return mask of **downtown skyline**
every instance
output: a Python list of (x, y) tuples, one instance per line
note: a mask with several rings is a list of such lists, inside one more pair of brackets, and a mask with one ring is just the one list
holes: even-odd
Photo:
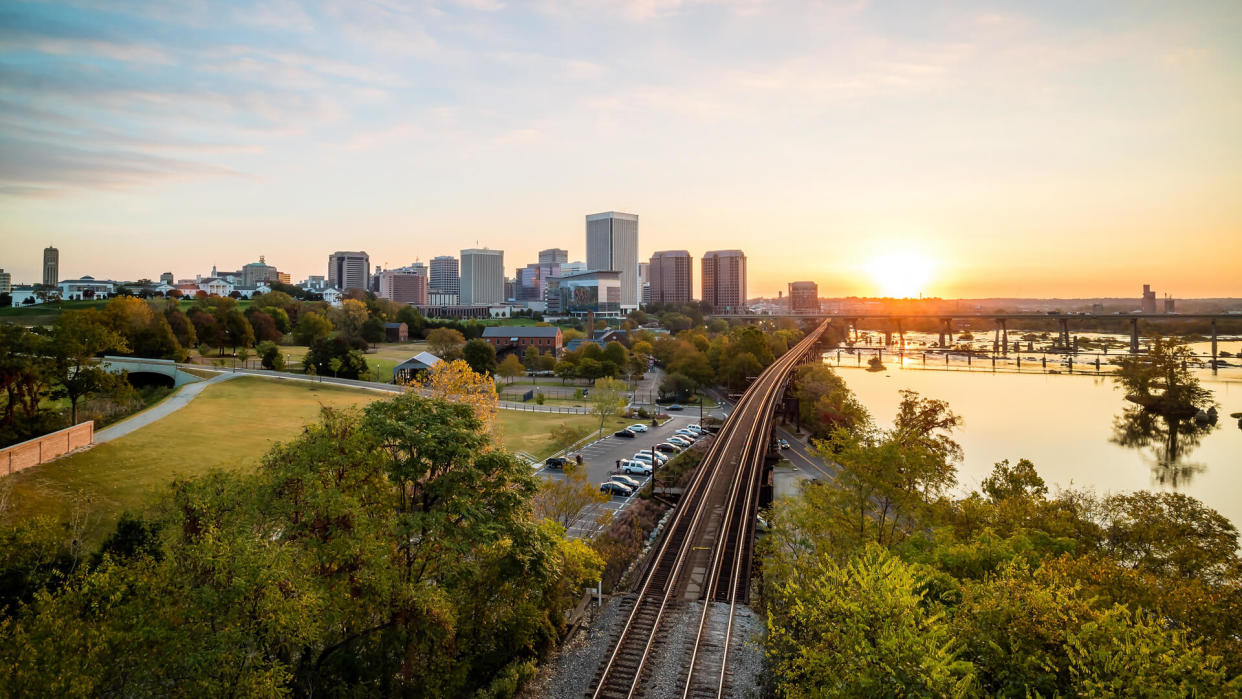
[(582, 215), (598, 211), (631, 211), (643, 217), (638, 258), (667, 249), (746, 251), (750, 296), (775, 296), (790, 280), (815, 280), (823, 297), (884, 294), (875, 262), (898, 254), (926, 260), (923, 295), (950, 298), (1132, 296), (1143, 281), (1181, 298), (1241, 295), (1236, 262), (1242, 258), (1242, 136), (1242, 47), (1242, 9), (1234, 2), (1199, 2), (1110, 13), (1103, 7), (950, 4), (933, 9), (858, 3), (807, 5), (748, 3), (510, 4), (481, 2), (418, 5), (258, 3), (215, 14), (195, 4), (115, 3), (110, 10), (22, 4), (5, 8), (0, 65), (8, 90), (0, 99), (0, 264), (18, 282), (38, 281), (42, 248), (59, 247), (63, 279), (85, 274), (134, 279), (171, 270), (177, 277), (266, 257), (298, 278), (324, 273), (323, 256), (335, 250), (368, 250), (373, 265), (398, 266), (478, 246), (505, 250), (507, 275), (551, 246), (583, 260)]

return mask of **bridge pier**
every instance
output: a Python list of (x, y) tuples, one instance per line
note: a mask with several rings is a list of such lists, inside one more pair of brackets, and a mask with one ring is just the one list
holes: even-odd
[(1137, 354), (1139, 350), (1138, 322), (1138, 318), (1131, 318), (1131, 331), (1130, 354)]
[(949, 344), (953, 341), (952, 333), (952, 318), (941, 318), (941, 328), (939, 338), (939, 346), (942, 348), (946, 347), (946, 333)]
[(1061, 318), (1059, 319), (1060, 331), (1060, 343), (1062, 348), (1068, 352), (1070, 349), (1070, 337), (1068, 327), (1068, 319)]
[(1002, 337), (1002, 347), (1004, 348), (1003, 353), (1007, 355), (1009, 346), (1007, 332), (1007, 319), (1002, 318), (998, 320), (1000, 326)]
[(1218, 370), (1217, 360), (1218, 356), (1217, 324), (1215, 319), (1212, 319), (1210, 323), (1211, 329), (1211, 362), (1212, 372), (1215, 374)]

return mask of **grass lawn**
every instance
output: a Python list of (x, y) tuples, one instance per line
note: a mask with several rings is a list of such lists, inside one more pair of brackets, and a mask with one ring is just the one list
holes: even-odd
[[(111, 442), (5, 477), (0, 483), (12, 489), (4, 521), (43, 514), (63, 521), (78, 500), (89, 514), (87, 539), (95, 543), (111, 530), (122, 511), (142, 512), (175, 477), (193, 477), (215, 470), (243, 471), (253, 469), (273, 443), (295, 438), (302, 426), (317, 419), (320, 406), (359, 406), (384, 396), (380, 393), (316, 383), (296, 382), (245, 376), (209, 386), (187, 406), (150, 425)], [(544, 458), (554, 451), (550, 431), (562, 423), (571, 425), (584, 437), (598, 426), (598, 418), (588, 415), (553, 414), (500, 410), (502, 441), (507, 448)], [(617, 418), (609, 421), (606, 428), (613, 431), (632, 422)]]
[[(554, 414), (501, 410), (501, 437), (505, 447), (513, 451), (522, 451), (541, 459), (551, 455), (556, 450), (551, 435), (552, 430), (562, 424), (568, 424), (579, 433), (579, 439), (599, 428), (598, 416), (574, 414)], [(633, 419), (613, 418), (604, 423), (606, 432), (614, 431), (633, 423)]]
[(303, 425), (317, 418), (320, 406), (364, 405), (381, 394), (319, 384), (289, 383), (254, 377), (242, 377), (208, 387), (188, 406), (151, 425), (113, 441), (7, 477), (12, 493), (6, 519), (43, 514), (64, 519), (75, 497), (85, 498), (90, 516), (88, 538), (95, 542), (113, 527), (116, 519), (123, 510), (142, 511), (174, 477), (200, 475), (214, 469), (251, 470), (274, 442), (295, 437)]

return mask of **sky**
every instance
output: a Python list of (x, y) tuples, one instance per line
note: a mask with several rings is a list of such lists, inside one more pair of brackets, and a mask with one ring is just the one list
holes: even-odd
[(0, 265), (19, 282), (38, 281), (43, 246), (60, 248), (61, 276), (130, 279), (237, 269), (261, 256), (298, 280), (324, 272), (332, 250), (367, 250), (374, 265), (398, 266), (479, 245), (504, 250), (508, 274), (551, 246), (584, 260), (584, 215), (612, 209), (640, 214), (640, 260), (657, 250), (688, 249), (697, 260), (706, 250), (740, 248), (748, 255), (749, 294), (773, 296), (792, 280), (816, 280), (822, 296), (900, 294), (949, 297), (1138, 296), (1142, 283), (1181, 298), (1242, 294), (1242, 2), (1222, 1), (866, 2), (460, 0), (456, 2), (369, 0), (18, 2), (0, 5)]

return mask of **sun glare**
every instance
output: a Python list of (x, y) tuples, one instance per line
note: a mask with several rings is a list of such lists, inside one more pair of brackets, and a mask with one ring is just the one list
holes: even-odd
[(867, 267), (881, 295), (896, 298), (915, 298), (925, 291), (932, 274), (932, 262), (929, 258), (910, 252), (884, 254), (872, 260)]

